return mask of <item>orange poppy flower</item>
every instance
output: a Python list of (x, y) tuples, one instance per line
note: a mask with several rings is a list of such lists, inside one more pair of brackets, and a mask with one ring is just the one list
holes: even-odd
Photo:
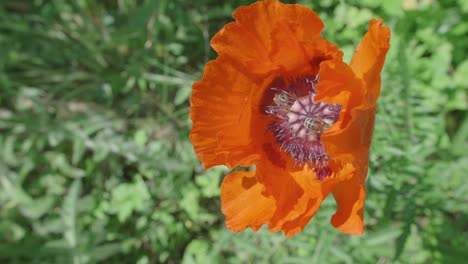
[(283, 4), (276, 0), (265, 0), (237, 9), (233, 15), (236, 21), (228, 24), (213, 37), (211, 45), (219, 56), (207, 64), (201, 81), (193, 85), (190, 116), (193, 122), (190, 137), (197, 155), (206, 168), (223, 164), (231, 168), (256, 165), (256, 170), (245, 171), (237, 170), (226, 176), (221, 187), (222, 210), (226, 218), (226, 227), (237, 232), (249, 227), (256, 231), (265, 223), (271, 231), (283, 231), (289, 237), (302, 230), (314, 215), (330, 191), (338, 204), (337, 212), (331, 218), (331, 224), (344, 233), (360, 235), (363, 231), (363, 210), (366, 193), (365, 184), (368, 167), (369, 153), (377, 101), (381, 87), (380, 75), (389, 46), (390, 30), (382, 25), (382, 20), (371, 20), (368, 31), (356, 51), (349, 66), (342, 61), (342, 51), (320, 36), (324, 26), (317, 14), (310, 9), (298, 4)]

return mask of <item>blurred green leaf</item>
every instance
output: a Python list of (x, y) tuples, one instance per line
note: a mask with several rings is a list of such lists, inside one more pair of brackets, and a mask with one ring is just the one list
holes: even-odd
[(76, 247), (78, 242), (77, 231), (77, 220), (78, 216), (77, 205), (82, 186), (81, 181), (77, 178), (72, 184), (69, 189), (67, 194), (63, 202), (62, 209), (62, 219), (64, 223), (65, 227), (64, 234), (64, 238), (69, 246), (69, 247), (74, 248)]
[(120, 184), (112, 190), (112, 197), (111, 204), (112, 212), (116, 213), (120, 222), (124, 222), (129, 218), (133, 211), (142, 211), (145, 207), (145, 203), (149, 200), (150, 196), (148, 193), (145, 183), (139, 175), (136, 175), (135, 182), (131, 183)]
[(176, 94), (174, 101), (175, 106), (176, 105), (179, 105), (187, 101), (188, 100), (190, 96), (192, 91), (191, 87), (181, 87)]

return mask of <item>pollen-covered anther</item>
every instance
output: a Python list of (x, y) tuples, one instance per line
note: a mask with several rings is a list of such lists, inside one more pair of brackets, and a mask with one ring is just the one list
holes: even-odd
[[(320, 136), (338, 120), (342, 106), (337, 104), (330, 104), (322, 102), (314, 102), (315, 91), (315, 83), (298, 79), (299, 84), (310, 84), (310, 88), (308, 91), (301, 88), (299, 96), (297, 88), (291, 90), (272, 88), (276, 92), (273, 98), (273, 104), (267, 107), (267, 113), (276, 117), (274, 121), (270, 124), (270, 129), (274, 134), (281, 149), (285, 151), (295, 160), (297, 165), (302, 166), (306, 164), (312, 167), (321, 181), (331, 174), (328, 164), (329, 157), (326, 153)], [(297, 83), (293, 83), (292, 86), (297, 87)]]

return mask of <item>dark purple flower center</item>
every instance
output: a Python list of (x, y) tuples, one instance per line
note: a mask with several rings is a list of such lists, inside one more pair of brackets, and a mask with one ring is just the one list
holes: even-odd
[(332, 173), (328, 166), (329, 157), (326, 153), (321, 138), (322, 133), (335, 123), (338, 119), (342, 106), (338, 104), (331, 104), (320, 102), (315, 102), (314, 98), (317, 93), (315, 87), (318, 82), (318, 76), (297, 79), (290, 82), (289, 87), (283, 88), (271, 88), (274, 93), (273, 102), (267, 108), (266, 113), (275, 117), (275, 120), (270, 124), (269, 128), (275, 136), (280, 148), (285, 151), (296, 161), (296, 165), (301, 166), (308, 164), (316, 173), (319, 180), (323, 180)]

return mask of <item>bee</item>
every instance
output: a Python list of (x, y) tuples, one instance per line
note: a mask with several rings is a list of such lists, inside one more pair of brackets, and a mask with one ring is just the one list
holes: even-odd
[(285, 106), (290, 104), (290, 99), (288, 95), (283, 93), (278, 93), (277, 95), (276, 93), (273, 99), (274, 103), (278, 106)]
[(330, 125), (319, 117), (308, 117), (303, 120), (303, 124), (305, 128), (309, 130), (309, 132), (317, 134), (321, 134), (324, 131), (330, 127)]

